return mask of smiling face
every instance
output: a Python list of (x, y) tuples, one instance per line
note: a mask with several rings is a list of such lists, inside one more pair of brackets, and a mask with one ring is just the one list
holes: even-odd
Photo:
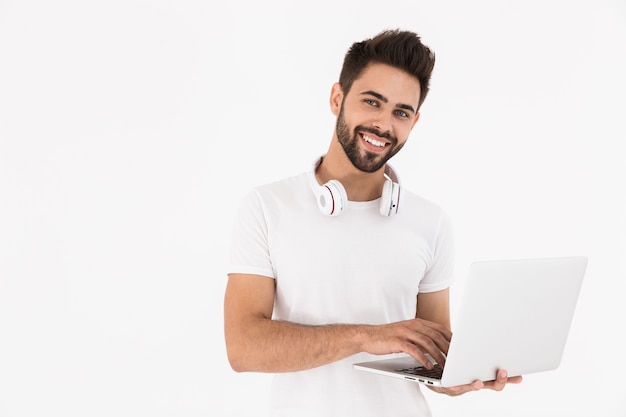
[(337, 118), (335, 135), (349, 159), (356, 168), (364, 172), (374, 172), (383, 167), (386, 162), (402, 148), (419, 117), (417, 111), (420, 95), (420, 85), (417, 79), (404, 71), (385, 64), (374, 63), (367, 66), (360, 77), (354, 81), (349, 92), (345, 95), (338, 83), (334, 85), (331, 97), (331, 107)]

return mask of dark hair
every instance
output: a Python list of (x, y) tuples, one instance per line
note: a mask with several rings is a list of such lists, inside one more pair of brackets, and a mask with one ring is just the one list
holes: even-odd
[(346, 95), (349, 91), (353, 83), (371, 62), (386, 64), (405, 71), (418, 79), (421, 92), (418, 107), (422, 104), (429, 90), (429, 84), (435, 61), (435, 55), (429, 48), (422, 43), (420, 37), (413, 32), (396, 29), (381, 32), (373, 38), (352, 44), (345, 56), (343, 66), (340, 74), (339, 83)]

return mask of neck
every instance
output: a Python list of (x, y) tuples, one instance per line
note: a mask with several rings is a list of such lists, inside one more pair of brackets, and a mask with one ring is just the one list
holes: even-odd
[(331, 146), (316, 171), (316, 178), (321, 185), (332, 179), (340, 181), (344, 187), (346, 191), (348, 199), (352, 201), (370, 201), (380, 197), (382, 193), (382, 187), (384, 183), (384, 168), (372, 173), (363, 172), (354, 167), (339, 144), (337, 144), (339, 148), (339, 152)]

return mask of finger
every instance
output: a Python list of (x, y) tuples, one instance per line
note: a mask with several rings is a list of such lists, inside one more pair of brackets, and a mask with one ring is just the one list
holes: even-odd
[(487, 388), (495, 391), (499, 391), (503, 390), (506, 385), (508, 380), (507, 371), (505, 370), (500, 370), (497, 372), (496, 379), (488, 382), (485, 384), (485, 388)]
[(471, 391), (476, 391), (481, 389), (484, 387), (484, 383), (478, 380), (474, 381), (470, 384), (455, 386), (444, 388), (445, 393), (451, 396), (456, 396), (464, 394)]
[(510, 377), (508, 377), (508, 373), (504, 370), (500, 370), (498, 373), (498, 378), (499, 382), (500, 380), (506, 384), (518, 384), (522, 382), (523, 378), (521, 375)]
[(430, 341), (423, 340), (423, 338), (417, 338), (409, 347), (410, 351), (406, 352), (408, 353), (422, 363), (427, 369), (432, 369), (435, 363), (439, 364), (443, 368), (445, 365), (445, 355)]
[(484, 388), (484, 382), (478, 380), (473, 382), (472, 382), (471, 386), (473, 390), (479, 390)]
[(423, 329), (419, 332), (424, 334), (430, 338), (441, 351), (447, 354), (452, 336), (451, 331), (445, 327), (440, 325), (436, 323), (425, 321), (419, 322), (424, 325)]
[[(431, 358), (442, 366), (445, 366), (445, 354), (448, 350), (449, 346), (448, 334), (444, 334), (439, 330), (446, 330), (445, 326), (419, 319), (413, 319), (402, 323), (401, 329), (406, 340), (409, 344), (405, 345), (403, 350), (424, 364), (428, 369), (432, 368)], [(423, 355), (428, 354), (432, 357), (428, 358)]]
[[(431, 337), (432, 341), (433, 341), (438, 353), (440, 353), (443, 355), (447, 355), (447, 354), (449, 350), (450, 344), (449, 340), (446, 339), (441, 337), (437, 337), (437, 335), (433, 335), (435, 336)], [(445, 360), (445, 357), (442, 359)]]
[(412, 356), (426, 367), (431, 370), (435, 362), (443, 367), (445, 364), (445, 356), (433, 341), (427, 336), (411, 332), (411, 334), (407, 336), (407, 340), (405, 340), (402, 347), (402, 351)]
[(402, 351), (410, 355), (411, 356), (429, 370), (434, 368), (434, 363), (430, 360), (429, 356), (426, 355), (424, 351), (414, 344), (409, 342), (405, 346)]
[(428, 353), (442, 368), (445, 364), (446, 358), (445, 354), (448, 349), (449, 343), (438, 340), (432, 338), (437, 336), (436, 335), (420, 334), (414, 334), (412, 342), (425, 353)]

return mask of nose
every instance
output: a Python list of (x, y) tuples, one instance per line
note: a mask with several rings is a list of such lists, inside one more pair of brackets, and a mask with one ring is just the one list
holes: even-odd
[(392, 129), (392, 122), (391, 115), (385, 114), (381, 112), (377, 116), (372, 123), (372, 126), (378, 130), (382, 133), (390, 133)]

